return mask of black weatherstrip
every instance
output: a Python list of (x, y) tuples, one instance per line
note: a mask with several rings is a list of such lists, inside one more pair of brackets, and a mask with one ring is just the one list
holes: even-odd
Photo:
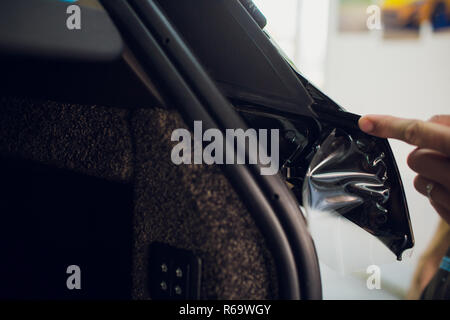
[[(153, 1), (102, 0), (102, 4), (109, 13), (149, 75), (158, 78), (159, 88), (179, 109), (188, 125), (192, 126), (194, 120), (202, 120), (204, 128), (219, 128), (222, 132), (226, 129), (242, 128), (246, 131), (246, 125), (230, 104), (222, 95), (162, 12)], [(227, 165), (222, 167), (225, 173), (244, 201), (261, 229), (274, 256), (277, 267), (281, 299), (321, 299), (320, 273), (314, 247), (296, 200), (278, 176), (260, 176), (260, 165)]]

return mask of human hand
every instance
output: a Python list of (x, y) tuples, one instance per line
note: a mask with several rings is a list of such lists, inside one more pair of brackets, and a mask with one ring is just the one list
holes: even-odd
[(408, 156), (408, 164), (410, 168), (418, 174), (414, 181), (415, 188), (422, 194), (428, 197), (432, 205), (447, 223), (450, 224), (450, 115), (443, 115), (434, 117), (428, 121), (415, 120), (398, 118), (390, 116), (372, 115), (362, 117), (359, 121), (359, 125), (361, 130), (369, 134), (384, 138), (392, 138), (401, 140), (418, 147)]

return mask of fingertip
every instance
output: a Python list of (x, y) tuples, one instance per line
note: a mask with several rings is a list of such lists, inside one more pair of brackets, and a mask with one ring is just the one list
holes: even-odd
[(375, 126), (372, 120), (370, 119), (366, 116), (360, 118), (358, 123), (360, 128), (363, 132), (370, 133), (374, 131)]
[(427, 121), (434, 123), (443, 125), (450, 126), (450, 115), (436, 115), (432, 117)]

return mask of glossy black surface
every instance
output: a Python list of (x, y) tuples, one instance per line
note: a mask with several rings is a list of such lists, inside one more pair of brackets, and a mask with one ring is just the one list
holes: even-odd
[[(403, 252), (414, 245), (414, 240), (409, 215), (402, 184), (393, 155), (387, 140), (369, 136), (350, 126), (336, 126), (338, 119), (331, 121), (319, 120), (319, 125), (314, 119), (289, 116), (258, 111), (247, 106), (238, 106), (240, 112), (253, 128), (280, 129), (280, 155), (281, 173), (303, 207), (317, 211), (337, 212), (381, 240), (400, 260)], [(346, 112), (338, 111), (337, 115), (348, 116)]]

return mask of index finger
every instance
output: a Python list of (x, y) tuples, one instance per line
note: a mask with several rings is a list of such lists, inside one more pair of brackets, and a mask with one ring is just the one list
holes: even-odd
[(450, 126), (450, 115), (435, 115), (429, 120), (427, 121), (431, 122), (447, 126)]
[(442, 153), (450, 157), (450, 128), (446, 126), (436, 123), (410, 119), (406, 119), (389, 116), (370, 115), (362, 117), (359, 121), (359, 125), (362, 131), (383, 138), (392, 138), (404, 141), (410, 144), (423, 148), (433, 149)]

